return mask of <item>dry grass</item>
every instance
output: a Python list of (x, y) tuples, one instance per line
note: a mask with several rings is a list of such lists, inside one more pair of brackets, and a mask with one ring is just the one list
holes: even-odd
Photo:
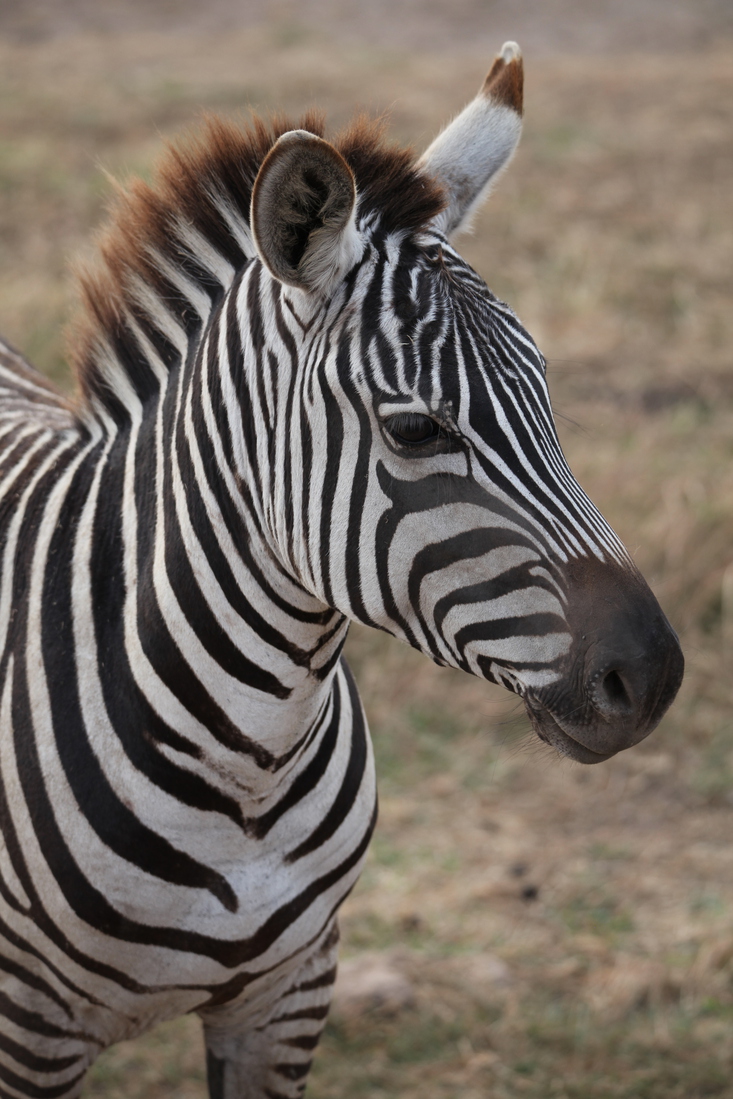
[[(577, 476), (631, 548), (681, 634), (689, 668), (679, 701), (649, 742), (595, 770), (555, 761), (534, 744), (506, 696), (362, 630), (350, 639), (350, 651), (374, 730), (381, 780), (381, 821), (365, 877), (343, 913), (345, 952), (390, 951), (415, 988), (414, 1004), (397, 1015), (335, 1021), (328, 1031), (309, 1092), (316, 1099), (457, 1096), (676, 1099), (733, 1095), (733, 682), (733, 373), (731, 125), (733, 121), (733, 49), (722, 47), (706, 55), (642, 61), (638, 58), (528, 61), (527, 129), (521, 152), (464, 250), (495, 290), (511, 302), (547, 353), (563, 442)], [(317, 100), (338, 126), (357, 105), (392, 106), (395, 135), (421, 143), (471, 94), (481, 75), (472, 60), (395, 55), (372, 48), (326, 52), (311, 39), (285, 38), (280, 28), (209, 40), (177, 39), (175, 57), (165, 37), (69, 38), (47, 44), (0, 47), (0, 328), (58, 380), (65, 380), (60, 329), (72, 301), (65, 261), (85, 244), (108, 189), (102, 169), (147, 171), (161, 138), (180, 128), (201, 105), (230, 112), (246, 102), (295, 110)], [(195, 1020), (184, 1019), (107, 1053), (92, 1074), (86, 1095), (143, 1099), (204, 1097), (203, 1059)], [(506, 968), (506, 980), (495, 980), (497, 958)]]

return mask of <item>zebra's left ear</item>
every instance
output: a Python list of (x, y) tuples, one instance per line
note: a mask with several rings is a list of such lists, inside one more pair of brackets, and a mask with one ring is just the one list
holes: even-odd
[(438, 136), (418, 161), (419, 168), (439, 181), (448, 193), (448, 205), (434, 220), (433, 225), (448, 236), (469, 228), (471, 217), (488, 194), (494, 181), (512, 157), (521, 136), (523, 99), (523, 66), (519, 46), (513, 42), (506, 42), (495, 60), (478, 95)]
[(270, 151), (261, 166), (253, 188), (251, 204), (251, 229), (260, 258), (277, 280), (306, 291), (327, 294), (361, 255), (363, 244), (355, 225), (356, 191), (353, 173), (340, 153), (326, 141), (304, 130), (295, 130), (282, 135)]

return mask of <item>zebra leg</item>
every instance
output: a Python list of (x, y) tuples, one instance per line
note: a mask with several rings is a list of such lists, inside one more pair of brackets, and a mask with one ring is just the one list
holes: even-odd
[(296, 973), (291, 983), (275, 1004), (267, 1021), (255, 1027), (242, 1027), (219, 1009), (209, 1014), (202, 1012), (207, 1055), (207, 1074), (210, 1099), (298, 1099), (303, 1095), (314, 1052), (326, 1021), (336, 972), (338, 931), (335, 923), (318, 949)]

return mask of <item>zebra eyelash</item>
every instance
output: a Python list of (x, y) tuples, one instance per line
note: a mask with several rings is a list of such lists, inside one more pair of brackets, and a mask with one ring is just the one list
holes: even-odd
[(442, 453), (454, 449), (457, 441), (441, 422), (429, 415), (410, 411), (393, 413), (382, 420), (383, 431), (389, 443), (400, 451), (424, 455)]

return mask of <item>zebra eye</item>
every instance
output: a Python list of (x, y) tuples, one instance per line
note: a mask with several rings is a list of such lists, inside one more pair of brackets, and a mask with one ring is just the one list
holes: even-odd
[(438, 438), (441, 434), (440, 424), (428, 416), (415, 413), (399, 413), (386, 420), (385, 425), (390, 434), (400, 443), (410, 446), (416, 446)]

